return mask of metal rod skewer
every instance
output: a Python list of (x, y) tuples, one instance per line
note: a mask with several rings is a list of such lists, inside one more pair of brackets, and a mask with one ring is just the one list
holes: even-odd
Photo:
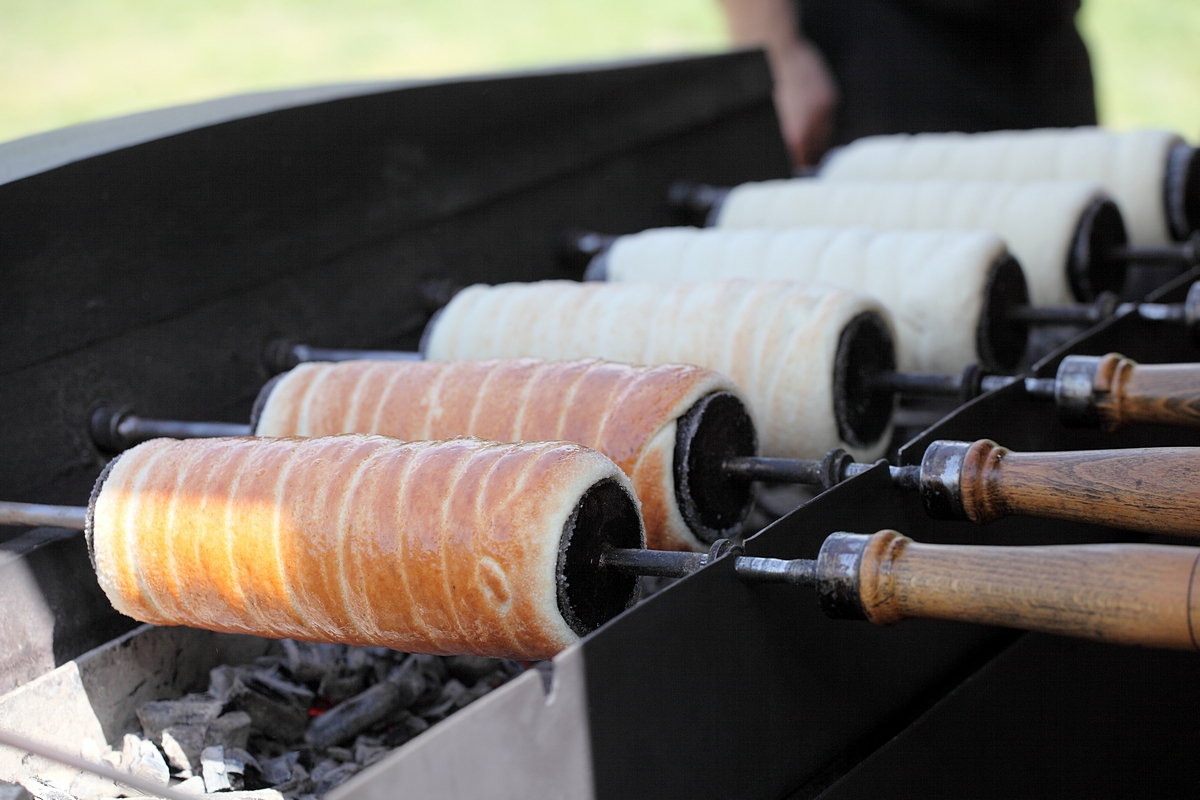
[(86, 527), (87, 508), (83, 507), (35, 504), (0, 501), (0, 525), (21, 525), (35, 527), (51, 527), (82, 530)]
[(117, 770), (107, 765), (95, 763), (28, 738), (14, 732), (0, 728), (0, 745), (29, 753), (102, 777), (140, 792), (149, 797), (165, 798), (163, 800), (196, 800), (196, 796), (183, 793), (166, 785), (158, 784), (135, 775)]

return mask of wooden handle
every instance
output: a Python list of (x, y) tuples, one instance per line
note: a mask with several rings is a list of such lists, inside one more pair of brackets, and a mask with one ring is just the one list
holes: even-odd
[(1101, 358), (1095, 373), (1093, 392), (1095, 413), (1104, 428), (1111, 431), (1133, 423), (1155, 423), (1200, 429), (1200, 364), (1169, 364), (1153, 365), (1139, 364), (1118, 354), (1111, 353)]
[(964, 454), (959, 480), (962, 510), (969, 520), (985, 523), (1010, 515), (1017, 515), (1085, 522), (1143, 532), (1200, 538), (1200, 448), (1161, 448), (1023, 453), (1013, 452), (987, 439), (974, 442)]
[(893, 531), (881, 531), (866, 541), (859, 573), (862, 612), (874, 623), (884, 625), (906, 618), (929, 618), (970, 622), (1044, 632), (1122, 644), (1198, 651), (1195, 622), (1200, 622), (1200, 591), (1193, 592), (1200, 549), (1180, 546), (1114, 544), (1026, 547), (955, 546), (919, 544)]

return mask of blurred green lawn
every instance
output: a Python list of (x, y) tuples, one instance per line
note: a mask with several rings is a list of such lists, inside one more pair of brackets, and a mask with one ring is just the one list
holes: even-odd
[[(247, 91), (360, 79), (447, 75), (673, 52), (717, 50), (726, 44), (716, 0), (331, 0), (0, 0), (0, 141), (87, 120)], [(1085, 0), (1080, 22), (1092, 49), (1103, 121), (1116, 126), (1153, 125), (1171, 127), (1196, 140), (1200, 131), (1200, 0)]]

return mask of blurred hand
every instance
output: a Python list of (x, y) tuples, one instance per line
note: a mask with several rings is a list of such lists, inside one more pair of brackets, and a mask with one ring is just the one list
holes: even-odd
[(828, 146), (832, 132), (833, 113), (837, 100), (836, 85), (821, 56), (807, 41), (797, 41), (783, 53), (769, 53), (774, 82), (774, 98), (783, 137), (796, 165), (815, 165)]
[(734, 45), (742, 46), (760, 46), (766, 49), (775, 84), (774, 98), (784, 140), (796, 165), (814, 165), (828, 145), (832, 129), (833, 111), (837, 101), (836, 84), (817, 49), (800, 35), (790, 0), (720, 0)]

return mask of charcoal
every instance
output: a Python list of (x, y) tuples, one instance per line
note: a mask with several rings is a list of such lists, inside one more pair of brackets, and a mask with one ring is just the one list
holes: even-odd
[(458, 708), (458, 701), (466, 691), (466, 687), (455, 678), (451, 678), (443, 686), (437, 697), (426, 703), (417, 705), (414, 709), (415, 713), (425, 718), (432, 723), (440, 721)]
[(332, 759), (323, 759), (313, 767), (310, 777), (315, 784), (322, 779), (328, 773), (341, 766), (342, 762)]
[(247, 768), (251, 768), (260, 774), (262, 769), (260, 764), (254, 756), (246, 750), (240, 747), (233, 746), (231, 747), (226, 747), (226, 758), (239, 761)]
[(322, 748), (350, 740), (392, 714), (398, 709), (410, 707), (425, 688), (426, 682), (418, 661), (411, 658), (403, 664), (394, 668), (385, 681), (375, 685), (356, 696), (336, 706), (312, 722), (305, 736), (306, 741), (314, 747)]
[(291, 777), (286, 781), (273, 787), (287, 797), (294, 797), (311, 792), (312, 784), (308, 772), (300, 763), (293, 763), (291, 767)]
[(222, 715), (208, 725), (205, 734), (205, 746), (219, 745), (229, 748), (246, 748), (253, 721), (251, 715), (245, 711), (237, 710)]
[(0, 800), (29, 800), (32, 796), (22, 785), (0, 781)]
[(497, 670), (500, 665), (500, 661), (496, 659), (470, 655), (457, 655), (444, 658), (444, 662), (450, 675), (457, 679), (467, 686), (473, 686), (482, 678), (491, 674)]
[(458, 709), (463, 708), (491, 691), (494, 687), (491, 678), (484, 678), (463, 692), (456, 701), (456, 705)]
[(371, 736), (363, 734), (357, 737), (354, 743), (355, 748), (362, 746), (374, 747), (381, 746), (383, 742), (383, 736)]
[(178, 791), (187, 794), (203, 795), (205, 792), (205, 786), (203, 778), (197, 774), (184, 780), (173, 788)]
[(388, 747), (382, 746), (373, 746), (359, 743), (355, 748), (354, 755), (354, 760), (360, 764), (360, 766), (365, 767), (375, 763), (387, 755), (390, 751)]
[[(320, 796), (328, 792), (355, 774), (359, 769), (359, 765), (353, 762), (345, 763), (340, 763), (332, 761), (326, 761), (314, 768), (312, 775), (313, 787), (313, 793)], [(323, 768), (329, 764), (335, 764), (332, 768), (327, 769)]]
[[(163, 752), (169, 765), (177, 771), (191, 773), (198, 762), (198, 756), (202, 746), (198, 749), (194, 749), (196, 743), (203, 744), (203, 732), (199, 730), (199, 735), (189, 742), (195, 753), (189, 753), (187, 748), (179, 742), (175, 735), (178, 730), (169, 727), (161, 733), (161, 744)], [(195, 734), (201, 726), (193, 725), (179, 726), (186, 729), (188, 734)]]
[(457, 698), (452, 698), (440, 702), (431, 707), (421, 710), (420, 715), (432, 725), (443, 720), (457, 709)]
[(271, 786), (277, 786), (290, 780), (292, 776), (292, 767), (297, 764), (299, 755), (298, 751), (292, 751), (261, 763), (260, 773), (264, 782)]
[(221, 714), (222, 704), (218, 701), (203, 695), (190, 695), (178, 700), (153, 701), (142, 704), (136, 712), (142, 727), (144, 738), (160, 744), (162, 731), (169, 727), (181, 725), (204, 725), (216, 719)]
[(125, 734), (123, 742), (121, 768), (134, 775), (164, 785), (168, 784), (170, 779), (170, 772), (165, 760), (159, 750), (151, 741), (140, 738), (133, 734)]
[(419, 716), (409, 715), (389, 731), (384, 738), (384, 744), (390, 748), (398, 747), (427, 730), (430, 726), (429, 722)]
[(447, 669), (443, 659), (437, 656), (422, 654), (409, 655), (409, 659), (416, 661), (421, 670), (430, 681), (439, 684), (444, 683), (447, 678)]
[(325, 749), (326, 755), (333, 759), (343, 763), (356, 760), (353, 752), (346, 748), (334, 746), (330, 746)]
[(223, 746), (215, 745), (204, 749), (201, 755), (201, 769), (206, 793), (211, 793), (228, 790), (233, 788), (227, 773)]
[(299, 682), (320, 681), (327, 672), (338, 667), (346, 649), (344, 645), (324, 644), (301, 642), (286, 639), (281, 641), (284, 652), (284, 664), (293, 678)]
[(246, 768), (245, 762), (238, 758), (227, 750), (226, 750), (224, 759), (226, 775), (236, 775), (240, 776), (244, 775)]
[(352, 672), (366, 672), (372, 669), (376, 658), (366, 647), (349, 647), (346, 652), (343, 664), (344, 671)]
[(253, 660), (253, 665), (260, 668), (271, 669), (273, 670), (284, 665), (285, 661), (283, 654), (271, 654), (257, 657)]
[(374, 646), (366, 646), (362, 647), (356, 648), (365, 652), (377, 659), (388, 659), (392, 658), (393, 654), (397, 652), (384, 647)]
[(102, 798), (113, 798), (126, 790), (109, 779), (86, 772), (81, 772), (73, 778), (67, 792), (80, 800), (98, 800)]
[(249, 678), (259, 669), (253, 665), (222, 665), (210, 670), (209, 677), (210, 681), (207, 694), (223, 704), (228, 703), (236, 682)]
[(322, 679), (319, 686), (318, 694), (335, 702), (341, 702), (360, 693), (365, 689), (367, 684), (365, 671), (361, 672), (340, 672), (332, 669)]
[(269, 695), (274, 694), (299, 708), (308, 709), (315, 698), (315, 694), (306, 687), (281, 678), (268, 671), (263, 670), (254, 672), (249, 678), (243, 680), (246, 686), (265, 693)]
[(307, 709), (299, 708), (295, 704), (254, 682), (252, 686), (245, 683), (240, 679), (236, 679), (230, 694), (229, 707), (234, 710), (245, 712), (251, 719), (250, 729), (265, 734), (282, 742), (291, 742), (301, 739), (308, 724)]
[(77, 800), (71, 794), (31, 776), (23, 776), (18, 778), (21, 785), (35, 800)]

